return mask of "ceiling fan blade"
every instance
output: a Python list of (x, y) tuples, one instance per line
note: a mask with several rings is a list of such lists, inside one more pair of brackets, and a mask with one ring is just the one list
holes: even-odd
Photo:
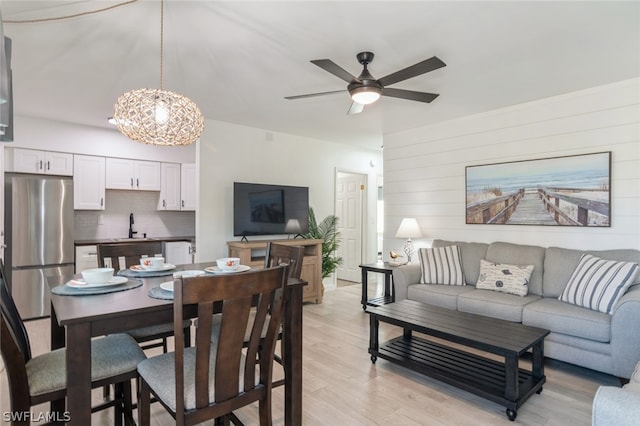
[(364, 105), (356, 102), (353, 102), (349, 109), (347, 113), (347, 115), (351, 115), (361, 113), (364, 109)]
[(345, 70), (329, 59), (320, 59), (318, 60), (311, 60), (310, 62), (314, 64), (328, 72), (349, 83), (359, 80), (354, 76)]
[(378, 82), (385, 87), (404, 80), (429, 72), (440, 68), (446, 66), (444, 62), (435, 56), (393, 73), (379, 79)]
[(382, 95), (392, 97), (410, 100), (422, 102), (429, 103), (439, 96), (438, 94), (427, 93), (393, 88), (386, 88), (386, 86), (383, 90)]
[(346, 90), (339, 90), (335, 91), (323, 92), (317, 93), (300, 95), (290, 96), (285, 97), (285, 99), (291, 100), (304, 98), (320, 96), (346, 92)]

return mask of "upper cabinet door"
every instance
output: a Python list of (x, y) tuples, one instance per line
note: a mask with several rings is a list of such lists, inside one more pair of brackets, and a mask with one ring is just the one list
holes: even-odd
[(134, 160), (117, 158), (106, 158), (106, 189), (120, 189), (131, 190), (135, 189), (134, 172)]
[(74, 173), (73, 177), (74, 187), (74, 210), (105, 210), (105, 157), (78, 155), (74, 155)]
[(10, 159), (12, 155), (12, 171), (22, 173), (47, 174), (70, 176), (73, 174), (73, 154), (54, 152), (36, 150), (17, 148), (13, 148), (10, 152)]
[(136, 189), (141, 190), (156, 191), (160, 191), (161, 187), (161, 172), (160, 163), (147, 161), (136, 161), (134, 163), (135, 181)]
[(181, 166), (181, 210), (195, 211), (197, 207), (197, 190), (196, 167), (196, 163), (186, 163)]
[(44, 161), (46, 169), (46, 173), (49, 174), (69, 176), (73, 176), (73, 154), (56, 152), (51, 152), (45, 151)]
[(180, 210), (180, 172), (181, 168), (179, 163), (161, 163), (161, 187), (157, 210)]

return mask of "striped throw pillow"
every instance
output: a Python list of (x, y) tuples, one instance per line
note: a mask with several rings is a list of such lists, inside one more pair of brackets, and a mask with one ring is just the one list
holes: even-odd
[(466, 285), (463, 270), (461, 264), (461, 252), (457, 245), (435, 248), (423, 248), (418, 251), (421, 269), (421, 283), (433, 284), (456, 285)]
[(633, 262), (623, 262), (603, 259), (587, 254), (582, 254), (579, 263), (568, 282), (562, 294), (559, 296), (559, 300), (601, 312), (611, 314), (616, 303), (623, 295), (633, 281), (638, 269), (638, 264)]

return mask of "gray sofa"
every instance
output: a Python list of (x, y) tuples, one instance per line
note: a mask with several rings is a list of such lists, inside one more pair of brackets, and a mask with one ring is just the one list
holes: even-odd
[[(640, 263), (640, 251), (633, 249), (594, 251), (584, 251), (553, 247), (549, 248), (501, 242), (495, 242), (490, 244), (434, 240), (433, 247), (456, 245), (460, 248), (462, 264), (466, 285), (420, 284), (421, 270), (418, 263), (401, 266), (393, 269), (395, 300), (409, 299), (461, 311), (517, 322), (549, 330), (549, 334), (545, 341), (545, 356), (628, 379), (640, 359), (640, 285), (640, 273), (636, 274), (632, 285), (615, 306), (612, 315), (560, 301), (558, 297), (563, 291), (583, 253), (591, 254), (599, 258)], [(534, 265), (526, 296), (521, 296), (474, 288), (479, 276), (481, 258), (490, 262), (521, 265)]]

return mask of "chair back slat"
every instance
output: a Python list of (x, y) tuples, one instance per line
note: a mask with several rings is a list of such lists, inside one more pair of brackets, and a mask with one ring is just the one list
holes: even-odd
[[(271, 391), (271, 372), (277, 333), (283, 310), (283, 293), (288, 274), (287, 266), (272, 268), (236, 274), (192, 277), (178, 277), (174, 279), (174, 332), (178, 342), (182, 331), (183, 306), (198, 304), (198, 322), (195, 345), (196, 349), (195, 394), (196, 410), (209, 408), (239, 396), (240, 388), (245, 393)], [(184, 347), (177, 345), (175, 350), (176, 392), (176, 413), (179, 418), (184, 412)], [(211, 348), (212, 316), (214, 304), (223, 308), (216, 347)], [(215, 375), (214, 401), (209, 399), (209, 379), (211, 370)], [(245, 353), (244, 334), (249, 326), (252, 337)], [(259, 362), (260, 380), (256, 380), (256, 362)], [(260, 336), (264, 327), (268, 330), (266, 337), (261, 340)], [(255, 315), (249, 315), (252, 308), (257, 310)], [(257, 307), (252, 301), (257, 298)], [(216, 361), (213, 366), (209, 359)], [(214, 350), (215, 356), (209, 358)]]
[[(116, 270), (126, 269), (132, 266), (139, 265), (141, 256), (147, 256), (151, 257), (161, 253), (164, 257), (164, 246), (162, 241), (153, 241), (149, 242), (117, 243), (97, 244), (98, 267), (105, 267), (105, 258), (110, 259), (112, 267)], [(120, 261), (121, 256), (125, 260), (125, 264), (121, 266)]]
[(267, 245), (264, 268), (268, 268), (280, 265), (288, 265), (289, 277), (292, 278), (300, 279), (301, 275), (304, 255), (304, 247), (300, 246), (294, 246), (269, 242)]

